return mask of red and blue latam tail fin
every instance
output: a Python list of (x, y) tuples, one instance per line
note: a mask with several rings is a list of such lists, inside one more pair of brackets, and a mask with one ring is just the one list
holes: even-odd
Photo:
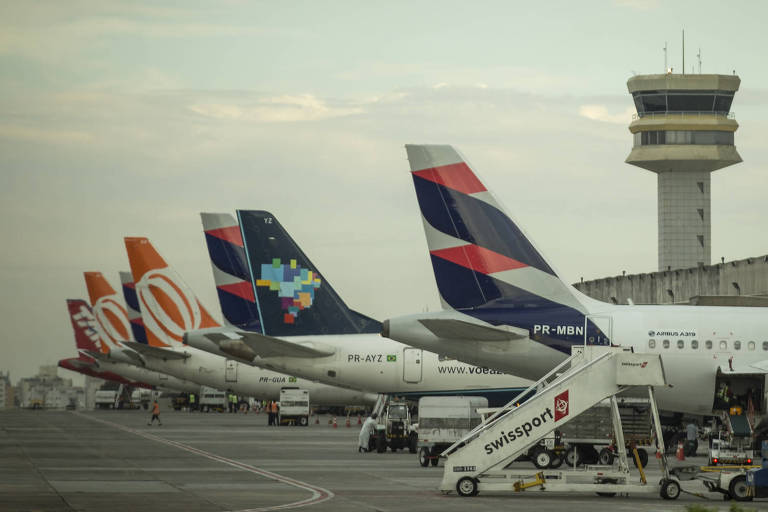
[(231, 214), (221, 213), (208, 213), (202, 212), (201, 218), (215, 283), (224, 321), (231, 326), (254, 332), (263, 333), (261, 315), (257, 304), (251, 275), (247, 262), (242, 235), (239, 224)]
[(183, 345), (183, 334), (188, 331), (220, 326), (200, 303), (194, 294), (175, 271), (169, 267), (147, 238), (127, 237), (125, 243), (131, 270), (134, 280), (137, 297), (149, 345), (158, 347)]
[(101, 332), (107, 343), (116, 348), (122, 347), (121, 342), (133, 340), (130, 324), (126, 309), (123, 305), (118, 295), (101, 272), (84, 272), (85, 281), (94, 315), (101, 328)]
[(123, 294), (126, 305), (127, 314), (131, 329), (133, 334), (133, 338), (139, 343), (148, 344), (148, 341), (139, 306), (135, 286), (131, 272), (125, 271), (119, 271)]
[(537, 325), (553, 323), (574, 326), (583, 326), (590, 302), (561, 279), (519, 226), (504, 210), (463, 157), (449, 145), (407, 145), (406, 149), (421, 213), (436, 281), (444, 306), (467, 313), (495, 324), (506, 323), (535, 331)]
[(79, 353), (87, 355), (89, 353), (98, 353), (109, 354), (109, 348), (102, 339), (98, 323), (92, 312), (90, 305), (85, 300), (79, 299), (67, 299), (67, 306), (69, 315), (75, 338), (76, 347)]

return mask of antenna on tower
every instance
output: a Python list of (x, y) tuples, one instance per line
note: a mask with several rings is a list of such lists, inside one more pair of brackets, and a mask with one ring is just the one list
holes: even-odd
[(701, 51), (700, 47), (699, 47), (697, 55), (698, 61), (699, 70), (699, 74), (701, 74), (701, 66), (702, 62), (701, 55)]
[(663, 48), (664, 56), (664, 72), (666, 73), (670, 72), (669, 71), (667, 59), (667, 43), (666, 40)]
[(684, 28), (682, 31), (682, 74), (685, 74), (685, 41)]

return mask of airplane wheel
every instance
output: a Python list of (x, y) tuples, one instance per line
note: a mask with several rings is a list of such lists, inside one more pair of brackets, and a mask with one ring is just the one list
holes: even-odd
[(419, 451), (418, 459), (420, 464), (423, 468), (428, 466), (430, 461), (429, 458), (429, 452), (427, 448), (426, 447), (422, 447)]
[(732, 498), (737, 501), (751, 501), (752, 497), (747, 495), (747, 489), (748, 489), (745, 476), (736, 476), (731, 482), (729, 486), (729, 493)]
[(456, 486), (457, 492), (460, 496), (465, 497), (470, 497), (478, 495), (478, 487), (477, 482), (474, 478), (470, 477), (463, 477), (458, 481)]
[(676, 481), (672, 480), (667, 480), (663, 482), (660, 490), (660, 494), (663, 499), (669, 500), (673, 500), (678, 498), (680, 494), (680, 485)]

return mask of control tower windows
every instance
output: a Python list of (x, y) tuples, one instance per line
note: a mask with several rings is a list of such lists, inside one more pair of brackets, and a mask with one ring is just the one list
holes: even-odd
[(666, 112), (670, 113), (691, 112), (709, 113), (725, 115), (729, 112), (734, 96), (734, 92), (724, 91), (676, 90), (664, 90), (662, 91), (640, 91), (633, 93), (633, 97), (637, 112), (641, 118), (646, 113)]
[(640, 146), (666, 144), (671, 145), (734, 145), (734, 133), (729, 131), (696, 131), (674, 130), (668, 130), (666, 131), (643, 131), (634, 134), (634, 146)]

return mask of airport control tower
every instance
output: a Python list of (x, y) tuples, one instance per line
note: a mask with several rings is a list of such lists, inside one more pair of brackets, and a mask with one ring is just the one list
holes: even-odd
[(684, 268), (711, 264), (710, 172), (742, 162), (734, 144), (734, 134), (739, 126), (730, 111), (734, 96), (741, 83), (737, 75), (691, 74), (669, 74), (637, 75), (627, 81), (628, 90), (633, 97), (637, 112), (629, 127), (634, 139), (633, 148), (625, 162), (658, 173), (658, 258), (659, 270)]

